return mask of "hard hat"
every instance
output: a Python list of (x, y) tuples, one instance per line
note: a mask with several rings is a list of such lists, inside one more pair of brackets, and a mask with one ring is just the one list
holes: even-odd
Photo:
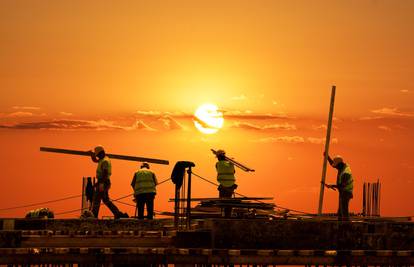
[(150, 168), (148, 163), (147, 162), (143, 162), (141, 165), (141, 168), (145, 168), (144, 167), (148, 169)]
[(342, 157), (338, 155), (336, 155), (333, 159), (333, 161), (332, 166), (335, 167), (340, 163), (343, 163), (344, 162)]
[(221, 149), (220, 149), (216, 151), (216, 155), (218, 156), (219, 155), (225, 155), (225, 151)]
[(103, 146), (99, 145), (95, 147), (94, 150), (95, 155), (99, 154), (100, 152), (105, 151)]

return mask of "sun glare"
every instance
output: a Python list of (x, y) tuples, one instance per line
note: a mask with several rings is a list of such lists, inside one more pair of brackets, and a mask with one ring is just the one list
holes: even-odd
[(196, 128), (201, 132), (205, 134), (215, 134), (218, 130), (222, 128), (224, 122), (223, 113), (219, 111), (217, 106), (213, 104), (203, 104), (197, 109), (194, 115), (194, 123)]

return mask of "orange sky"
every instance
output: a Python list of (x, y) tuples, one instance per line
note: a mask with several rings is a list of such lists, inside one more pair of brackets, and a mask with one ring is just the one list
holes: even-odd
[[(1, 152), (0, 208), (42, 201), (80, 193), (81, 177), (94, 175), (95, 166), (88, 158), (40, 153), (39, 146), (50, 146), (86, 150), (102, 143), (111, 153), (163, 158), (172, 161), (193, 160), (197, 166), (194, 171), (214, 180), (214, 158), (209, 148), (224, 148), (232, 156), (257, 170), (255, 174), (237, 173), (239, 192), (253, 196), (274, 196), (275, 204), (316, 213), (322, 164), (323, 145), (331, 85), (337, 85), (332, 154), (341, 153), (350, 164), (355, 176), (355, 197), (351, 204), (351, 210), (361, 212), (361, 186), (364, 181), (381, 180), (383, 184), (382, 213), (386, 215), (414, 215), (411, 198), (414, 187), (414, 141), (414, 64), (414, 2), (410, 1), (290, 1), (239, 1), (0, 1), (0, 140)], [(207, 136), (195, 130), (190, 117), (197, 107), (206, 102), (215, 103), (225, 111), (225, 127), (216, 134)], [(130, 179), (138, 164), (113, 161), (113, 186), (111, 194), (114, 198), (130, 193)], [(173, 185), (167, 184), (159, 188), (156, 210), (169, 210), (168, 199), (173, 196)], [(216, 196), (216, 189), (202, 182), (194, 181), (194, 194), (201, 197)], [(329, 190), (326, 194), (325, 212), (334, 212), (337, 206), (337, 195)], [(78, 208), (80, 201), (76, 200), (50, 205), (56, 212)], [(171, 166), (152, 166), (161, 180), (170, 176)], [(23, 216), (24, 210), (0, 211), (0, 216)], [(335, 172), (330, 168), (328, 182), (334, 182)], [(120, 205), (131, 214), (132, 208)]]

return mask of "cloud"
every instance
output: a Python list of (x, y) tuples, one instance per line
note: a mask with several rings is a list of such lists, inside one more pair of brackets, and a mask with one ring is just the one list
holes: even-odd
[(20, 117), (18, 118), (25, 117), (32, 117), (34, 114), (31, 112), (22, 111), (18, 111), (16, 112), (10, 113), (5, 116), (7, 117), (11, 117), (15, 118)]
[(371, 110), (371, 112), (377, 114), (393, 116), (404, 117), (414, 117), (414, 113), (412, 112), (406, 112), (400, 111), (396, 108), (388, 108), (384, 107), (384, 108), (377, 109), (375, 110)]
[[(324, 130), (326, 131), (327, 130), (327, 126), (326, 124), (322, 124), (320, 125), (312, 125), (312, 129), (315, 130)], [(332, 129), (338, 129), (338, 127), (334, 125), (332, 125)]]
[(360, 117), (359, 120), (363, 121), (370, 120), (374, 120), (383, 119), (383, 117), (379, 116), (363, 116), (365, 117)]
[(239, 96), (235, 96), (231, 98), (232, 100), (239, 101), (247, 100), (247, 97), (243, 94)]
[(403, 89), (399, 91), (402, 93), (409, 93), (410, 91), (406, 89)]
[(30, 122), (22, 123), (18, 123), (11, 125), (0, 125), (0, 128), (9, 129), (32, 130), (48, 129), (51, 130), (95, 130), (99, 131), (104, 130), (144, 130), (155, 131), (155, 129), (151, 128), (141, 121), (137, 121), (131, 126), (124, 126), (118, 125), (111, 121), (101, 120), (52, 120), (50, 121)]
[[(268, 137), (255, 140), (254, 141), (254, 142), (263, 143), (279, 143), (298, 144), (305, 143), (312, 144), (316, 144), (320, 145), (325, 143), (325, 138), (306, 137), (298, 136), (282, 136), (278, 137)], [(334, 138), (331, 141), (331, 143), (338, 143), (338, 139)]]
[(299, 136), (281, 136), (279, 137), (271, 137), (263, 138), (255, 140), (255, 142), (264, 143), (289, 143), (293, 144), (304, 143), (305, 141), (305, 139), (303, 137)]
[(61, 115), (64, 116), (71, 116), (74, 114), (72, 113), (62, 111), (58, 113)]
[(14, 106), (11, 108), (15, 109), (26, 110), (39, 110), (40, 108), (41, 107), (27, 106)]
[(176, 120), (170, 116), (164, 116), (158, 120), (163, 123), (164, 128), (168, 130), (183, 130), (186, 128)]
[[(315, 144), (325, 144), (326, 138), (319, 138), (311, 137), (307, 137), (306, 139), (308, 143)], [(333, 143), (338, 143), (338, 139), (336, 138), (332, 138), (330, 142)]]
[(224, 111), (224, 117), (229, 119), (250, 120), (258, 120), (279, 119), (285, 119), (290, 118), (285, 114), (270, 114), (272, 113), (260, 114), (256, 113), (256, 114), (249, 110), (243, 111), (233, 110), (231, 111)]
[(261, 126), (257, 125), (247, 122), (236, 122), (230, 127), (234, 128), (238, 128), (250, 130), (256, 130), (260, 131), (261, 130), (295, 130), (297, 129), (295, 125), (287, 123), (279, 124), (273, 124)]
[(383, 125), (379, 125), (378, 128), (378, 129), (386, 131), (391, 131), (391, 128), (387, 126)]

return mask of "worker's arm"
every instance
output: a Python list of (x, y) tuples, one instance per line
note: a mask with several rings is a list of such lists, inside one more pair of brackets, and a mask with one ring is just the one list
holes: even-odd
[(158, 185), (158, 183), (155, 173), (153, 173), (153, 178), (155, 185)]
[(92, 161), (96, 163), (100, 160), (96, 157), (96, 154), (91, 150), (89, 151)]
[(134, 189), (135, 189), (136, 177), (135, 173), (134, 175), (131, 183), (131, 187)]
[(108, 169), (109, 167), (107, 162), (106, 161), (102, 163), (102, 176), (101, 181), (107, 182), (108, 180), (109, 182), (109, 174)]
[[(330, 165), (332, 166), (333, 162), (332, 158), (329, 156), (329, 153), (327, 156), (327, 159)], [(326, 152), (325, 151), (323, 155), (325, 156)]]

